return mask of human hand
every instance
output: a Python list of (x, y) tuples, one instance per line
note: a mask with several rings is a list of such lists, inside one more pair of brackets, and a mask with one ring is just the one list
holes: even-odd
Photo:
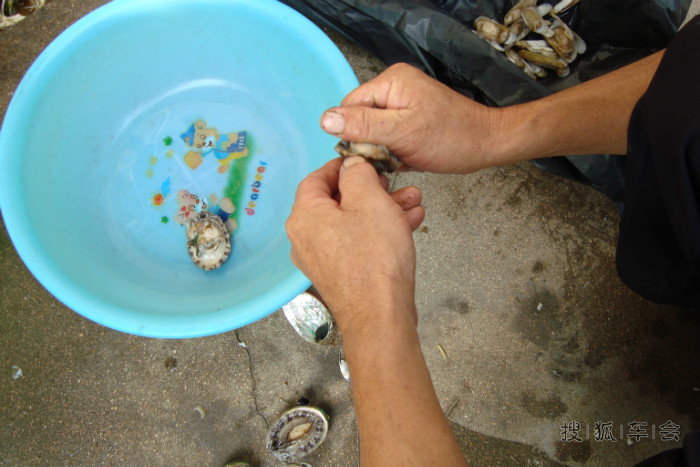
[[(414, 298), (415, 272), (415, 251), (412, 234), (424, 218), (420, 191), (415, 187), (407, 187), (392, 193), (386, 193), (387, 182), (364, 158), (354, 157), (332, 160), (301, 182), (286, 228), (292, 244), (292, 260), (312, 281), (332, 312), (342, 333), (344, 354), (350, 369), (363, 465), (384, 465), (429, 464), (438, 459), (441, 465), (465, 465), (463, 456), (439, 405), (420, 346)], [(410, 408), (414, 406), (422, 408), (417, 412)]]
[(350, 157), (341, 163), (341, 159), (334, 159), (310, 175), (300, 183), (286, 229), (292, 244), (291, 258), (294, 263), (312, 282), (332, 311), (343, 334), (353, 332), (356, 328), (372, 322), (368, 317), (377, 309), (397, 310), (397, 319), (410, 320), (413, 327), (416, 323), (414, 300), (415, 270), (415, 251), (412, 233), (422, 222), (425, 213), (421, 205), (421, 191), (415, 187), (407, 187), (392, 193), (386, 193), (386, 178), (378, 176), (374, 168), (361, 157)]
[(507, 135), (500, 130), (504, 127), (503, 114), (500, 109), (488, 107), (477, 103), (458, 93), (415, 68), (406, 64), (396, 64), (372, 80), (356, 88), (343, 99), (340, 106), (327, 110), (321, 118), (321, 126), (324, 131), (346, 140), (384, 144), (401, 160), (412, 167), (427, 171), (441, 173), (470, 173), (480, 169), (504, 163), (501, 146)]

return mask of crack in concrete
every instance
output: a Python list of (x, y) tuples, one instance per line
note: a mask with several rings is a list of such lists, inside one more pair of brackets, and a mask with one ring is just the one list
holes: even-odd
[(235, 330), (235, 334), (238, 345), (243, 348), (246, 352), (248, 359), (249, 365), (248, 365), (252, 383), (252, 387), (251, 391), (255, 408), (256, 413), (262, 418), (265, 424), (266, 430), (269, 429), (269, 423), (264, 414), (260, 410), (257, 398), (257, 382), (254, 374), (253, 367), (252, 357), (249, 349), (246, 343), (239, 338), (238, 330)]

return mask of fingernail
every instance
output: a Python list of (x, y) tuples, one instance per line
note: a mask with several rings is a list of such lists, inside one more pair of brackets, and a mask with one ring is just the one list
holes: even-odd
[(343, 162), (341, 166), (340, 171), (341, 174), (347, 169), (357, 164), (365, 162), (364, 158), (360, 156), (350, 156), (352, 157), (347, 157), (343, 159)]
[(323, 116), (321, 125), (323, 130), (327, 132), (332, 134), (339, 135), (343, 132), (345, 123), (343, 115), (332, 111), (327, 111)]
[(345, 168), (349, 168), (360, 163), (366, 162), (364, 158), (360, 156), (350, 156), (352, 157), (348, 157), (344, 158), (342, 166)]

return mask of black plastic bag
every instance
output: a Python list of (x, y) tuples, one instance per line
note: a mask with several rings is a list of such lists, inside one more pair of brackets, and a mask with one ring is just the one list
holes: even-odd
[[(571, 74), (564, 78), (552, 76), (536, 81), (530, 78), (482, 39), (472, 33), (474, 18), (487, 16), (500, 21), (515, 2), (503, 0), (482, 1), (474, 0), (394, 0), (384, 1), (362, 0), (281, 0), (319, 25), (334, 29), (366, 49), (388, 65), (400, 62), (410, 63), (463, 94), (490, 106), (505, 106), (537, 99), (596, 77), (633, 62), (664, 48), (675, 34), (686, 16), (691, 0), (582, 0), (563, 15), (563, 20), (585, 40), (588, 49), (571, 66)], [(619, 156), (584, 155), (541, 159), (532, 162), (543, 169), (593, 186), (620, 203), (624, 191), (623, 160)]]

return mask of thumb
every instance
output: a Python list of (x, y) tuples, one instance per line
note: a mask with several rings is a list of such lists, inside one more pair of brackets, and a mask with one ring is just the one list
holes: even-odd
[(357, 142), (368, 142), (378, 144), (383, 144), (389, 147), (394, 146), (398, 137), (396, 130), (401, 110), (395, 109), (382, 109), (357, 105), (358, 106), (346, 106), (331, 108), (322, 115), (320, 122), (321, 128), (328, 133), (345, 140)]
[(341, 206), (346, 205), (354, 205), (360, 203), (369, 196), (374, 197), (376, 192), (386, 194), (380, 183), (378, 175), (375, 168), (362, 157), (358, 156), (353, 156), (343, 160), (343, 163), (340, 169), (338, 187), (341, 197)]

